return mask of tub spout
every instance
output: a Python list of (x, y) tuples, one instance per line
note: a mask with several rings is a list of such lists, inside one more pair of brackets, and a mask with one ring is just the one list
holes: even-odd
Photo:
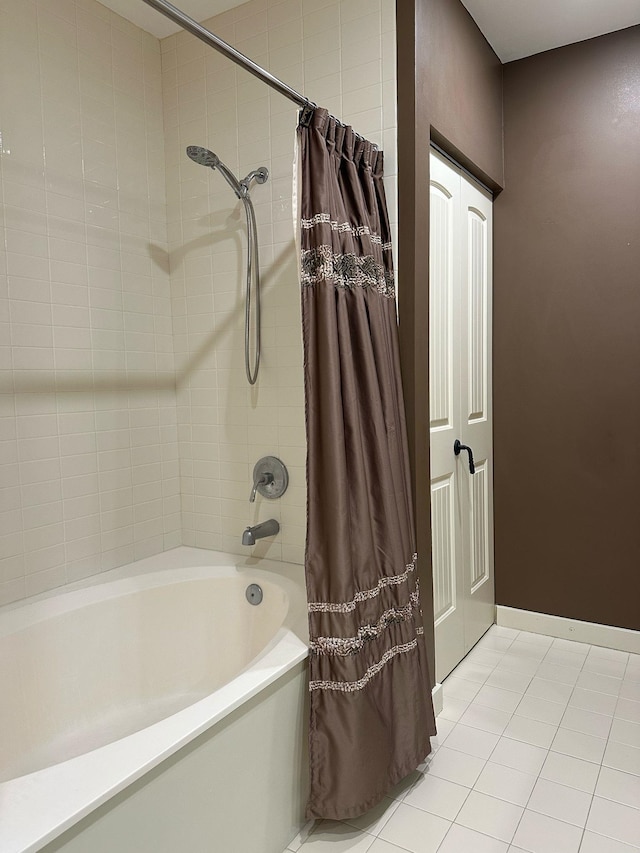
[(255, 544), (258, 539), (277, 535), (280, 529), (278, 521), (274, 519), (270, 519), (252, 527), (247, 527), (243, 533), (242, 538), (242, 545), (251, 546)]

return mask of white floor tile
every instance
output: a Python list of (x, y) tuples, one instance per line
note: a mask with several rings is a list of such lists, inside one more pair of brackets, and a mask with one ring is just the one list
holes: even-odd
[(461, 717), (460, 723), (464, 725), (479, 729), (499, 735), (503, 733), (508, 724), (511, 719), (511, 713), (492, 708), (473, 702)]
[(459, 723), (450, 734), (447, 739), (447, 749), (456, 750), (481, 759), (488, 759), (499, 739), (499, 735), (466, 726)]
[(406, 853), (406, 851), (399, 847), (379, 838), (377, 838), (369, 849), (368, 853)]
[(438, 748), (443, 745), (446, 739), (455, 726), (456, 722), (438, 716), (436, 720), (437, 731), (437, 735), (431, 738), (431, 744), (434, 751)]
[(444, 695), (443, 700), (443, 710), (439, 713), (439, 718), (448, 719), (452, 721), (457, 722), (469, 705), (469, 701), (467, 701), (451, 698)]
[(474, 700), (474, 704), (478, 704), (493, 708), (510, 713), (515, 710), (522, 698), (522, 694), (495, 687), (489, 686), (485, 684), (480, 690)]
[(451, 824), (449, 821), (402, 803), (383, 828), (379, 837), (414, 853), (435, 853), (445, 836)]
[(585, 826), (592, 799), (591, 794), (544, 779), (538, 779), (527, 806), (531, 810), (581, 827)]
[(536, 783), (536, 776), (532, 774), (527, 774), (515, 769), (489, 761), (482, 771), (475, 785), (474, 790), (511, 803), (525, 807)]
[[(443, 683), (443, 694), (446, 699), (450, 698), (470, 702), (476, 695), (480, 687), (478, 683), (468, 680), (461, 676), (457, 676), (449, 675)], [(457, 674), (458, 669), (454, 670)]]
[(300, 853), (366, 853), (374, 842), (375, 837), (359, 831), (352, 827), (335, 822), (323, 830), (322, 821), (300, 849)]
[(377, 835), (382, 827), (389, 819), (398, 806), (398, 801), (386, 797), (380, 804), (372, 809), (364, 815), (356, 818), (350, 818), (344, 822), (349, 825), (368, 833), (372, 835)]
[(405, 798), (403, 802), (408, 805), (424, 810), (451, 821), (455, 819), (463, 804), (470, 792), (468, 788), (435, 776), (429, 775), (420, 782), (416, 784)]
[(575, 685), (581, 670), (575, 667), (571, 667), (550, 663), (544, 661), (539, 667), (537, 671), (537, 677), (566, 684)]
[(630, 654), (624, 651), (597, 646), (593, 645), (590, 650), (588, 655), (595, 656), (611, 660), (627, 661)]
[(552, 702), (544, 699), (540, 699), (530, 694), (525, 694), (515, 711), (515, 715), (558, 726), (563, 716), (566, 707), (564, 703)]
[(560, 727), (604, 738), (608, 737), (613, 719), (612, 717), (569, 706), (566, 711), (560, 724)]
[(377, 838), (369, 849), (368, 853), (407, 853), (403, 849), (384, 840), (379, 838)]
[(493, 650), (486, 648), (480, 648), (476, 646), (472, 652), (466, 658), (474, 661), (474, 662), (488, 667), (493, 668), (499, 663), (503, 656), (503, 652)]
[(636, 723), (616, 718), (613, 722), (609, 736), (610, 740), (616, 742), (621, 743), (640, 748), (640, 723)]
[(456, 668), (455, 672), (457, 677), (480, 684), (484, 683), (492, 672), (494, 667), (488, 667), (474, 661), (464, 659)]
[(492, 762), (517, 769), (522, 772), (538, 775), (548, 753), (545, 749), (503, 737), (499, 741), (490, 758)]
[(599, 834), (604, 835), (627, 844), (636, 845), (640, 844), (640, 810), (634, 809), (627, 806), (597, 797), (594, 797), (587, 824), (588, 829)]
[(495, 669), (502, 669), (516, 672), (533, 677), (540, 665), (538, 658), (532, 658), (524, 657), (520, 654), (506, 653)]
[(622, 683), (622, 679), (599, 674), (597, 673), (583, 671), (578, 678), (576, 685), (581, 688), (610, 695), (619, 696), (620, 690)]
[(640, 701), (640, 674), (636, 673), (632, 673), (624, 676), (620, 693), (621, 696), (632, 699), (636, 701)]
[[(388, 798), (398, 801), (402, 801), (406, 795), (416, 783), (420, 781), (423, 775), (420, 771), (416, 770), (403, 779), (386, 794)], [(427, 765), (433, 760), (434, 754), (430, 754), (427, 758), (426, 763)]]
[(544, 658), (544, 662), (552, 663), (564, 666), (574, 667), (581, 669), (585, 660), (585, 655), (571, 651), (563, 650), (558, 648), (553, 644)]
[(552, 645), (552, 648), (568, 651), (581, 655), (584, 659), (592, 648), (589, 644), (581, 643), (575, 641), (558, 638), (554, 638)]
[(599, 797), (615, 801), (640, 810), (640, 776), (629, 774), (603, 766), (600, 771), (595, 793)]
[(518, 640), (514, 641), (509, 650), (509, 654), (523, 658), (536, 661), (539, 663), (543, 660), (547, 652), (547, 648), (541, 646), (533, 645), (527, 642), (522, 642)]
[(509, 649), (513, 642), (512, 639), (499, 636), (488, 633), (479, 641), (475, 648), (488, 649), (505, 652)]
[(504, 732), (504, 736), (520, 741), (548, 749), (553, 741), (557, 731), (557, 726), (520, 716), (513, 716)]
[(498, 625), (494, 625), (489, 629), (493, 635), (512, 639), (512, 640), (519, 636), (520, 630), (512, 628), (505, 626)]
[(591, 711), (597, 713), (608, 715), (613, 715), (618, 700), (616, 696), (601, 693), (581, 688), (575, 688), (571, 696), (569, 702), (569, 706)]
[(506, 853), (508, 845), (503, 842), (462, 826), (454, 824), (449, 831), (437, 853)]
[(594, 833), (587, 830), (584, 834), (582, 844), (580, 848), (580, 853), (637, 853), (638, 848), (630, 846)]
[(442, 737), (447, 736), (455, 726), (457, 724), (453, 721), (451, 721), (438, 715), (436, 718), (436, 725), (437, 733), (436, 737)]
[(619, 698), (614, 711), (614, 716), (617, 717), (635, 722), (640, 722), (640, 703), (626, 698)]
[(534, 677), (527, 689), (526, 694), (538, 698), (563, 704), (567, 704), (572, 693), (573, 688), (569, 685)]
[(470, 788), (474, 785), (486, 761), (458, 751), (450, 749), (445, 745), (434, 755), (424, 775), (433, 775)]
[(600, 738), (567, 729), (559, 729), (555, 737), (551, 746), (551, 750), (592, 762), (601, 763), (607, 742), (605, 738)]
[(578, 853), (582, 832), (580, 828), (534, 812), (526, 810), (516, 832), (514, 839), (514, 845), (521, 847), (530, 853)]
[(520, 642), (524, 642), (546, 649), (550, 648), (552, 646), (554, 638), (547, 635), (533, 632), (520, 631), (516, 640)]
[(301, 846), (307, 839), (312, 832), (316, 825), (316, 821), (311, 820), (306, 823), (289, 844), (287, 849), (295, 853), (300, 850)]
[(524, 693), (531, 682), (531, 677), (527, 675), (504, 669), (496, 668), (485, 683), (490, 686), (519, 693)]
[(595, 789), (600, 769), (599, 765), (591, 762), (554, 752), (549, 752), (540, 774), (540, 778), (550, 780), (592, 794)]
[(640, 682), (640, 655), (630, 654), (625, 674), (626, 678), (633, 681)]
[(631, 774), (640, 775), (640, 749), (623, 744), (610, 741), (607, 745), (602, 763), (605, 766), (620, 770)]
[(586, 672), (592, 672), (603, 675), (619, 678), (623, 677), (626, 669), (627, 664), (625, 660), (613, 660), (590, 654), (584, 662), (583, 670)]
[(456, 823), (510, 844), (523, 812), (523, 808), (507, 802), (476, 791), (472, 791), (460, 811), (456, 819)]

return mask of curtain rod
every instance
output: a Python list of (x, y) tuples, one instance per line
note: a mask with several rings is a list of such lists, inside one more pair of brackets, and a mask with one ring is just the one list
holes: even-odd
[(299, 121), (306, 124), (311, 118), (315, 106), (305, 97), (288, 85), (257, 64), (223, 40), (205, 28), (166, 0), (142, 0), (148, 5), (160, 12), (175, 23), (221, 53), (271, 87), (303, 108)]

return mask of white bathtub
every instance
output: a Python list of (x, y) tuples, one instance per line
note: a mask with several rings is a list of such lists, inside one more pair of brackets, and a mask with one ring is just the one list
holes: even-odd
[[(305, 789), (304, 753), (306, 626), (302, 567), (260, 560), (260, 570), (242, 558), (190, 548), (179, 548), (105, 574), (74, 589), (0, 610), (0, 850), (4, 853), (29, 853), (40, 850), (70, 853), (173, 853), (179, 849), (195, 853), (280, 853), (300, 826)], [(265, 597), (257, 607), (248, 603), (244, 592), (250, 583), (259, 583)]]

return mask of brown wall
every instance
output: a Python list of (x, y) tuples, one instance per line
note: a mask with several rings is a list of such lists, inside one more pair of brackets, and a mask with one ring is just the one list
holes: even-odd
[(495, 506), (497, 602), (503, 605), (635, 629), (640, 629), (640, 27), (633, 28), (512, 63), (504, 66), (505, 189), (495, 202), (494, 357)]
[[(493, 187), (502, 184), (502, 93), (501, 64), (459, 0), (397, 0), (398, 73), (399, 287), (400, 343), (414, 486), (418, 548), (422, 579), (424, 613), (433, 612), (432, 591), (429, 487), (428, 407), (428, 318), (429, 146), (430, 136)], [(427, 618), (425, 624), (432, 677), (435, 670), (433, 657), (434, 645), (432, 620)]]
[(493, 189), (503, 185), (502, 86), (502, 65), (462, 3), (457, 0), (423, 0), (418, 3), (418, 71), (422, 109), (426, 111), (433, 139)]

